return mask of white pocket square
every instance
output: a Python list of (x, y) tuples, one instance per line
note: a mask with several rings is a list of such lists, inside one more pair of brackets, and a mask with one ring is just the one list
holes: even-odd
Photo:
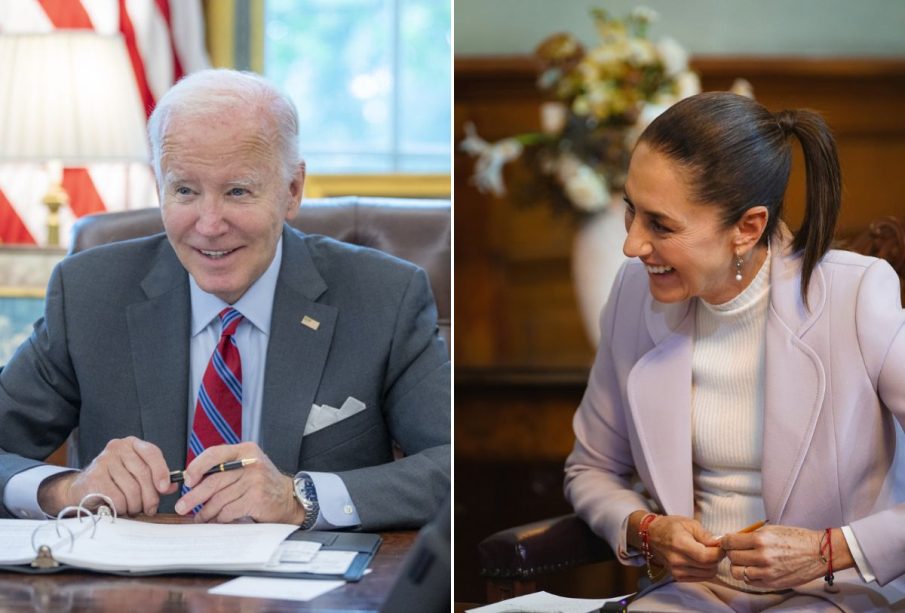
[(313, 404), (306, 424), (303, 436), (306, 436), (329, 426), (333, 425), (362, 411), (366, 408), (366, 405), (360, 401), (350, 396), (346, 400), (340, 408), (338, 409), (325, 404), (321, 405)]

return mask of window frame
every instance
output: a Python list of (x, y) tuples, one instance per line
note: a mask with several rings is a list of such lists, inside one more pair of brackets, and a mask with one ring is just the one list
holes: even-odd
[[(212, 66), (254, 71), (260, 74), (264, 74), (264, 24), (265, 0), (204, 0), (204, 11), (206, 22), (206, 42)], [(424, 198), (449, 198), (451, 194), (451, 173), (373, 173), (309, 174), (306, 180), (305, 196), (314, 198), (347, 195)]]

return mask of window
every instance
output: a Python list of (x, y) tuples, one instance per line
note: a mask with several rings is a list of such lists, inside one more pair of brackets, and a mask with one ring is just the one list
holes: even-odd
[(267, 0), (265, 6), (265, 75), (283, 87), (295, 101), (300, 114), (300, 148), (311, 174), (450, 173), (451, 78), (450, 0)]

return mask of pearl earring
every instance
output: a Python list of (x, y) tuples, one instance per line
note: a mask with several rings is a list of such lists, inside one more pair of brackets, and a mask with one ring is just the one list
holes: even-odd
[(737, 282), (741, 282), (743, 278), (742, 271), (743, 260), (737, 251), (735, 259), (736, 272), (735, 279)]

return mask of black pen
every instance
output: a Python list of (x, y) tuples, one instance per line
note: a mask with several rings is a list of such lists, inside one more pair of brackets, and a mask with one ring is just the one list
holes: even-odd
[[(204, 477), (215, 473), (229, 471), (241, 468), (248, 465), (255, 463), (256, 459), (252, 458), (250, 459), (239, 459), (219, 464), (213, 467), (203, 474)], [(177, 470), (169, 472), (169, 477), (170, 483), (180, 483), (184, 481), (184, 470)]]

